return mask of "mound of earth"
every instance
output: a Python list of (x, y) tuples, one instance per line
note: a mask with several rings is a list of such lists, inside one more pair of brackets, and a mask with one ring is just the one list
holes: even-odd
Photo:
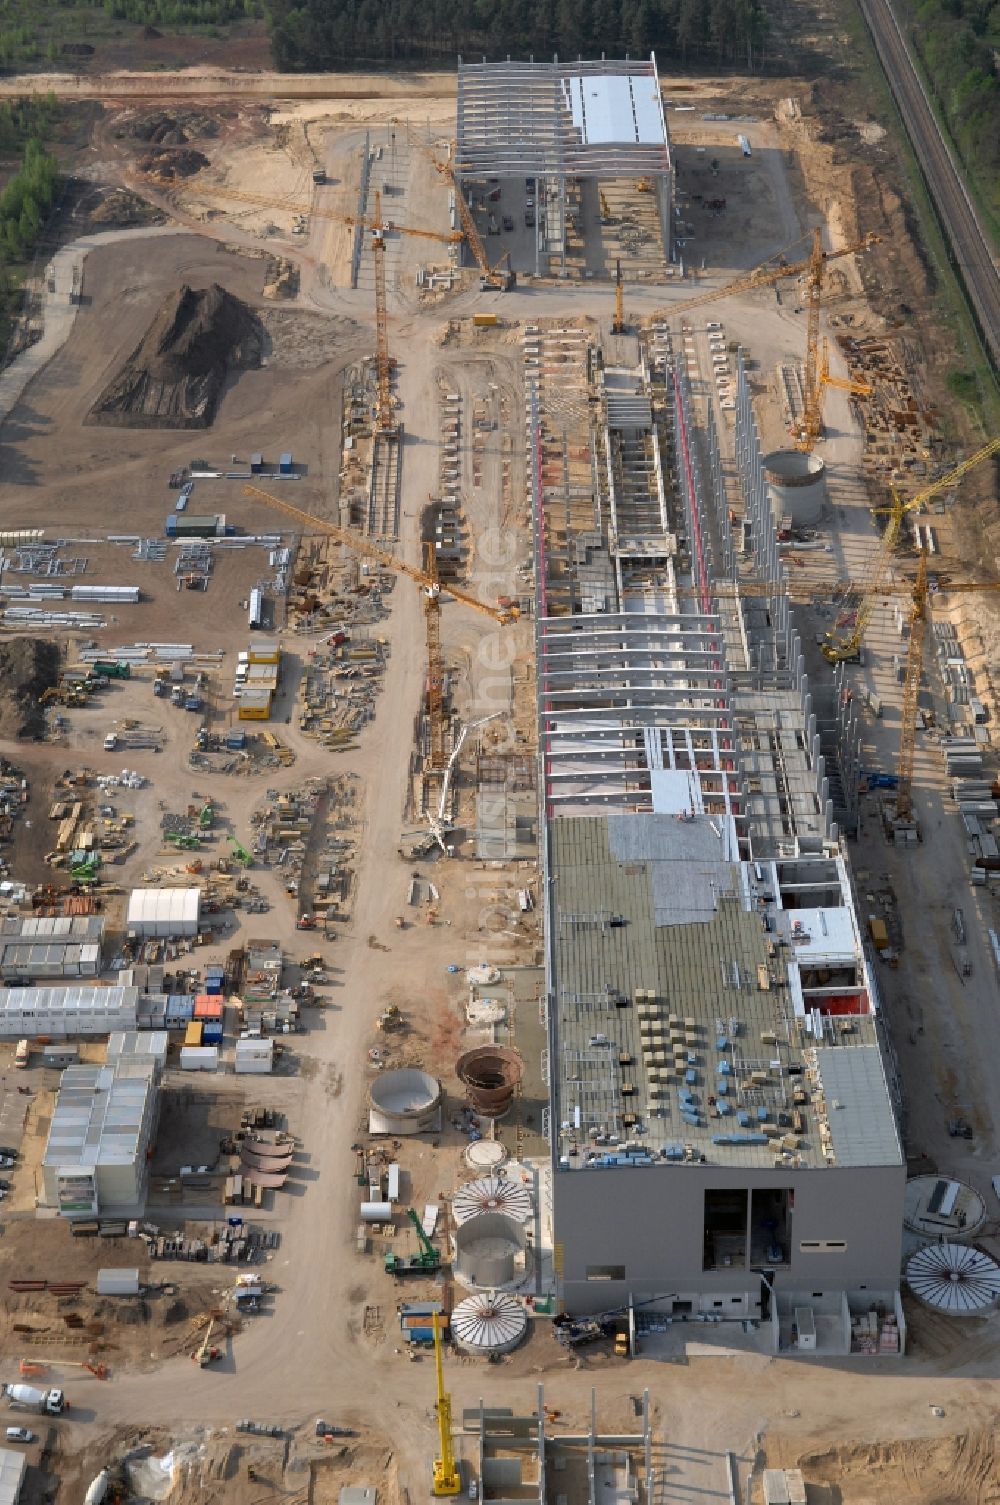
[(186, 428), (206, 427), (211, 423), (228, 372), (260, 366), (264, 337), (261, 325), (249, 307), (215, 283), (207, 289), (196, 291), (186, 284), (165, 300), (142, 341), (100, 396), (88, 416), (88, 422), (121, 427)]
[(129, 133), (135, 138), (152, 146), (161, 145), (175, 146), (187, 144), (190, 140), (201, 137), (215, 137), (219, 131), (219, 121), (212, 116), (198, 111), (189, 110), (175, 113), (155, 111), (135, 116), (128, 127)]
[(46, 640), (18, 638), (0, 644), (0, 736), (27, 739), (42, 739), (46, 731), (45, 713), (40, 700), (46, 690), (58, 682), (61, 670), (61, 650), (57, 643)]
[(164, 181), (171, 181), (181, 178), (189, 178), (209, 165), (208, 158), (202, 153), (189, 147), (175, 146), (156, 146), (150, 151), (143, 154), (138, 158), (137, 165), (141, 171)]

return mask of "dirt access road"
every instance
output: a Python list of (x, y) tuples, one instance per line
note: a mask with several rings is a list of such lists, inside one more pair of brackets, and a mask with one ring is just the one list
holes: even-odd
[(198, 67), (174, 72), (119, 72), (95, 75), (54, 73), (20, 74), (0, 80), (0, 96), (53, 95), (61, 99), (78, 100), (141, 98), (199, 98), (217, 96), (239, 98), (348, 100), (361, 99), (413, 99), (454, 98), (457, 92), (455, 73), (401, 74), (287, 74), (267, 71), (248, 73)]

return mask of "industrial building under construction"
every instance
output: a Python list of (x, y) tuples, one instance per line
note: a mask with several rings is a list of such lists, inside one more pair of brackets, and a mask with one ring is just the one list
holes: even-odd
[[(634, 368), (611, 368), (580, 329), (528, 329), (524, 345), (536, 563), (539, 738), (544, 809), (546, 964), (556, 1258), (564, 1307), (571, 1312), (760, 1319), (783, 1346), (793, 1329), (802, 1350), (849, 1351), (852, 1315), (879, 1305), (881, 1352), (900, 1352), (904, 1330), (897, 1292), (905, 1174), (891, 1064), (837, 820), (856, 761), (848, 714), (821, 738), (792, 618), (744, 371), (737, 378), (736, 450), (750, 541), (749, 570), (733, 557), (712, 411), (697, 412), (665, 328), (654, 327)], [(598, 486), (582, 485), (581, 455)]]

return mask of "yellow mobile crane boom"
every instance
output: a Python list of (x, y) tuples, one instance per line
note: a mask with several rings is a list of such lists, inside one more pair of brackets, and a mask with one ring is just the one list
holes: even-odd
[(615, 335), (620, 335), (625, 333), (623, 284), (621, 262), (620, 257), (616, 262), (615, 285), (615, 311), (611, 331)]
[(439, 1441), (439, 1452), (433, 1463), (432, 1492), (435, 1497), (448, 1497), (458, 1495), (461, 1490), (461, 1478), (454, 1454), (452, 1432), (451, 1399), (444, 1385), (442, 1345), (438, 1314), (435, 1310), (432, 1314), (437, 1390), (436, 1407)]
[(473, 214), (451, 164), (434, 162), (437, 171), (446, 177), (454, 193), (455, 201), (465, 238), (480, 270), (482, 287), (500, 291), (510, 291), (516, 284), (516, 278), (509, 264), (509, 252), (505, 252), (499, 263), (491, 265)]
[[(427, 652), (427, 702), (430, 739), (430, 768), (434, 771), (443, 771), (445, 731), (443, 705), (443, 688), (444, 676), (440, 642), (440, 598), (442, 587), (438, 579), (432, 544), (425, 547), (425, 568), (419, 568), (409, 564), (364, 537), (311, 514), (253, 485), (245, 485), (244, 494), (257, 498), (293, 519), (307, 532), (324, 533), (358, 554), (371, 558), (388, 570), (401, 574), (414, 581), (423, 590)], [(518, 619), (518, 607), (492, 606), (450, 582), (444, 589), (458, 602), (490, 617), (502, 627)]]
[(390, 434), (394, 428), (391, 388), (391, 362), (388, 343), (386, 282), (385, 277), (385, 247), (384, 232), (381, 226), (381, 194), (376, 190), (375, 203), (377, 228), (372, 231), (372, 243), (376, 314), (377, 426), (379, 433)]
[(877, 597), (884, 589), (894, 550), (905, 516), (936, 495), (954, 486), (969, 472), (1000, 449), (1000, 438), (996, 438), (910, 499), (905, 499), (893, 486), (889, 519), (878, 545), (862, 591), (861, 599), (852, 628), (842, 635), (829, 634), (823, 648), (824, 655), (830, 663), (857, 659)]

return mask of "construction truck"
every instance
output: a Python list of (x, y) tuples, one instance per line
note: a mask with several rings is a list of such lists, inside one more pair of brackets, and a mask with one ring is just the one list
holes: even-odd
[(91, 667), (91, 671), (94, 676), (110, 679), (127, 679), (131, 677), (131, 666), (126, 660), (110, 661), (97, 660)]
[(26, 1384), (15, 1383), (3, 1385), (3, 1391), (11, 1405), (49, 1415), (59, 1415), (68, 1406), (62, 1389), (43, 1390)]
[(411, 1207), (407, 1215), (414, 1227), (420, 1246), (418, 1253), (407, 1255), (398, 1255), (391, 1252), (385, 1255), (384, 1267), (386, 1272), (398, 1277), (411, 1273), (435, 1273), (442, 1264), (440, 1253), (433, 1245), (423, 1229), (418, 1213)]

